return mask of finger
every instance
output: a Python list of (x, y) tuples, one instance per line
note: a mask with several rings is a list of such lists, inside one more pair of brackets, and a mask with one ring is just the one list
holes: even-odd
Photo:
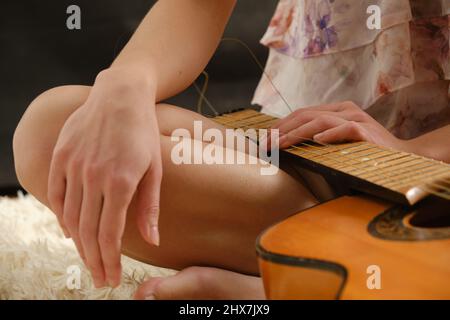
[(100, 188), (96, 188), (96, 185), (85, 183), (79, 225), (80, 238), (82, 246), (86, 259), (86, 264), (91, 273), (94, 283), (97, 288), (106, 286), (105, 280), (104, 267), (102, 261), (98, 239), (99, 222), (102, 209), (102, 205), (103, 197)]
[(141, 234), (147, 242), (159, 247), (160, 239), (158, 224), (159, 220), (160, 198), (160, 194), (162, 175), (162, 169), (160, 164), (151, 167), (145, 175), (140, 184), (137, 191), (137, 208), (138, 212), (137, 217), (137, 223)]
[(369, 141), (369, 138), (364, 129), (361, 125), (356, 122), (348, 121), (336, 127), (332, 128), (314, 136), (314, 140), (324, 144), (333, 143), (337, 143), (349, 141)]
[(338, 112), (343, 110), (343, 108), (342, 103), (336, 103), (332, 104), (328, 104), (308, 107), (302, 108), (295, 111), (291, 113), (286, 117), (280, 120), (273, 125), (272, 128), (276, 129), (277, 128), (279, 129), (281, 125), (285, 124), (293, 119), (298, 117), (302, 114), (308, 113), (311, 112)]
[(63, 220), (66, 227), (76, 246), (81, 258), (85, 261), (85, 256), (81, 242), (79, 236), (79, 219), (81, 207), (82, 197), (82, 192), (83, 192), (81, 183), (79, 179), (76, 175), (72, 175), (67, 177), (67, 185), (64, 204)]
[(127, 211), (132, 199), (134, 191), (129, 189), (128, 191), (112, 194), (105, 193), (104, 202), (100, 220), (99, 232), (98, 236), (101, 254), (107, 282), (111, 287), (115, 287), (119, 285), (121, 280), (121, 263), (120, 259), (121, 255), (122, 239), (124, 233), (126, 222)]
[(280, 139), (280, 148), (286, 148), (292, 145), (294, 145), (306, 140), (313, 140), (313, 137), (320, 133), (330, 129), (338, 126), (345, 122), (342, 118), (326, 115), (327, 116), (322, 116), (315, 119), (287, 133)]
[(281, 135), (283, 135), (288, 132), (313, 120), (322, 116), (332, 116), (341, 118), (345, 120), (352, 121), (362, 121), (366, 118), (366, 114), (361, 110), (334, 109), (337, 111), (333, 111), (317, 110), (312, 109), (310, 110), (302, 110), (294, 116), (281, 122), (276, 126), (279, 130)]
[(66, 190), (65, 172), (62, 170), (62, 166), (58, 165), (56, 160), (52, 159), (49, 172), (47, 196), (50, 208), (56, 216), (66, 238), (70, 238), (70, 234), (67, 229), (64, 223), (63, 215), (64, 209), (64, 201)]
[(309, 122), (322, 115), (324, 113), (321, 111), (306, 111), (308, 112), (297, 113), (296, 117), (292, 117), (288, 120), (283, 123), (280, 124), (278, 128), (281, 135), (283, 135)]

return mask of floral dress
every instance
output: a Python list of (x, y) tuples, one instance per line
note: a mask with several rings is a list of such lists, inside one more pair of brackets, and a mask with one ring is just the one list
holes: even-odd
[[(256, 90), (253, 103), (263, 106), (263, 112), (281, 117), (298, 108), (336, 102), (353, 101), (399, 138), (408, 139), (450, 123), (450, 0), (281, 0), (268, 29), (261, 42), (271, 49), (264, 74)], [(376, 4), (381, 11), (381, 29), (368, 28), (367, 21), (373, 13), (368, 13), (368, 7)]]

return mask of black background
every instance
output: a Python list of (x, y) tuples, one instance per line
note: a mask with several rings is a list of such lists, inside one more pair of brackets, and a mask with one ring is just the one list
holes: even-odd
[[(0, 5), (0, 193), (13, 192), (18, 185), (14, 170), (12, 152), (12, 138), (14, 130), (21, 116), (31, 101), (39, 94), (52, 87), (70, 84), (80, 84), (91, 85), (97, 73), (108, 66), (127, 41), (141, 20), (155, 2), (150, 0), (89, 0), (77, 1), (55, 0), (1, 0)], [(223, 111), (248, 106), (262, 72), (244, 48), (235, 43), (223, 42), (206, 69), (210, 76), (210, 85), (206, 96), (219, 111)], [(225, 33), (225, 37), (236, 37), (248, 44), (262, 62), (266, 59), (267, 49), (258, 43), (264, 33), (277, 4), (277, 0), (240, 0)], [(66, 26), (67, 8), (72, 3), (81, 7), (82, 30), (68, 30)], [(192, 87), (168, 102), (192, 109), (197, 103), (198, 95)]]

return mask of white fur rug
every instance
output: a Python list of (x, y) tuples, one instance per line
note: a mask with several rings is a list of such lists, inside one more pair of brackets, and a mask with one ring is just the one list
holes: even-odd
[[(173, 274), (174, 271), (155, 267), (144, 264), (126, 257), (122, 258), (123, 268), (122, 285), (115, 289), (107, 288), (95, 289), (91, 280), (89, 273), (81, 261), (71, 240), (65, 239), (57, 223), (55, 216), (44, 206), (31, 196), (24, 196), (20, 193), (17, 198), (0, 197), (0, 299), (131, 299), (138, 285), (145, 279), (151, 276), (163, 276)], [(79, 289), (70, 289), (70, 281), (74, 275), (70, 270), (77, 269), (81, 271), (80, 276)]]

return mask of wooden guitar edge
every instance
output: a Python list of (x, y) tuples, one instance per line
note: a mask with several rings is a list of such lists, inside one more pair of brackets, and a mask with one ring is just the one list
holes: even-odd
[[(268, 251), (260, 245), (259, 239), (264, 233), (258, 238), (256, 248), (260, 272), (264, 283), (265, 292), (268, 299), (273, 300), (335, 300), (339, 299), (347, 281), (347, 271), (345, 267), (339, 264), (332, 262), (323, 260), (295, 257), (279, 254)], [(298, 288), (302, 288), (301, 292)]]

